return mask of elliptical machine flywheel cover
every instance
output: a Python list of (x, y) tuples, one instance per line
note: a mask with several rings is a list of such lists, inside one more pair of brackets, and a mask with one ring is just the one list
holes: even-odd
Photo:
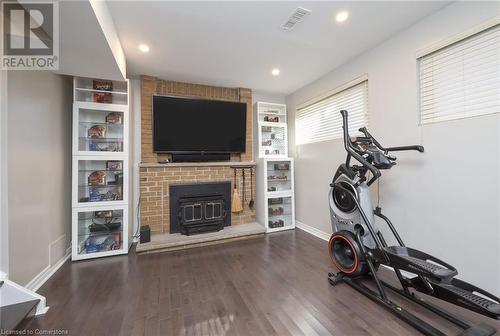
[(365, 258), (361, 251), (361, 250), (354, 234), (346, 230), (342, 230), (331, 235), (328, 246), (330, 257), (337, 268), (344, 274), (354, 276), (362, 274), (366, 272), (366, 267)]
[(334, 203), (338, 209), (346, 213), (351, 213), (357, 208), (356, 203), (353, 197), (356, 197), (356, 192), (353, 186), (346, 182), (338, 182), (341, 186), (350, 191), (347, 191), (336, 186), (333, 187), (332, 195)]

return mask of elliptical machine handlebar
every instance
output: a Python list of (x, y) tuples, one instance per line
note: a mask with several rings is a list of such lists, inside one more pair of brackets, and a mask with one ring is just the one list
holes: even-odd
[(415, 150), (422, 153), (424, 152), (424, 147), (420, 145), (412, 145), (410, 146), (405, 146), (389, 147), (385, 149), (389, 152), (392, 151), (402, 151)]
[(422, 153), (424, 152), (424, 147), (420, 145), (401, 146), (391, 147), (384, 148), (368, 131), (366, 127), (363, 127), (358, 130), (362, 133), (367, 137), (370, 138), (373, 143), (376, 146), (382, 151), (387, 154), (388, 152), (395, 151), (402, 151), (415, 150)]
[(343, 120), (343, 124), (344, 146), (348, 154), (348, 162), (350, 156), (354, 157), (357, 160), (367, 168), (371, 172), (373, 176), (367, 183), (368, 186), (377, 180), (381, 175), (380, 171), (359, 154), (355, 150), (354, 146), (353, 146), (349, 135), (348, 128), (348, 114), (347, 110), (341, 110), (340, 112), (342, 116)]

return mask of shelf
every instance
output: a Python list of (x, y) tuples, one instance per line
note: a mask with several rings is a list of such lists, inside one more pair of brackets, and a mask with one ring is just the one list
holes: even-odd
[[(73, 122), (72, 205), (72, 260), (80, 260), (126, 254), (130, 245), (129, 199), (129, 117), (130, 113), (128, 103), (130, 98), (128, 81), (112, 81), (112, 86), (94, 86), (96, 80), (109, 80), (79, 77), (73, 77)], [(91, 182), (107, 182), (103, 185), (89, 185), (88, 178), (93, 172), (98, 172), (100, 179), (91, 179)], [(110, 224), (109, 231), (103, 226), (97, 224)], [(95, 102), (98, 98), (102, 103)], [(102, 218), (107, 214), (112, 216)]]
[(104, 113), (115, 112), (123, 112), (123, 110), (128, 108), (128, 105), (125, 103), (100, 103), (91, 101), (81, 100), (75, 100), (75, 105), (79, 107), (78, 108), (86, 110), (90, 110), (94, 112), (100, 112)]
[(289, 182), (289, 180), (287, 179), (267, 179), (268, 182), (274, 182), (272, 183), (277, 182)]
[[(96, 125), (110, 127), (121, 127), (121, 129), (124, 125), (121, 123), (111, 123), (103, 122), (85, 121), (80, 121), (79, 124), (84, 125)], [(108, 112), (110, 111), (105, 111)]]
[(278, 112), (273, 111), (269, 111), (269, 110), (267, 111), (259, 111), (258, 114), (263, 115), (286, 115), (286, 112), (282, 111), (276, 111)]
[(74, 89), (78, 91), (88, 92), (103, 93), (118, 94), (122, 95), (126, 95), (128, 94), (127, 92), (119, 91), (112, 91), (100, 90), (88, 88), (80, 88), (78, 87)]
[(86, 110), (91, 110), (95, 112), (122, 112), (122, 109), (127, 108), (128, 106), (126, 102), (122, 102), (118, 103), (114, 102), (110, 103), (99, 103), (92, 100), (75, 100), (75, 104), (79, 104), (79, 108)]
[(123, 183), (119, 183), (121, 184), (110, 184), (97, 186), (91, 185), (80, 185), (77, 187), (82, 188), (101, 188), (99, 189), (107, 188), (118, 187), (122, 187), (123, 185)]
[(174, 162), (168, 163), (139, 163), (139, 167), (144, 168), (165, 168), (188, 167), (210, 167), (227, 166), (231, 167), (232, 166), (238, 167), (239, 166), (256, 166), (256, 163), (253, 161), (245, 161), (241, 162), (229, 161), (222, 162), (190, 162), (178, 163)]
[(267, 232), (269, 233), (281, 231), (294, 229), (296, 227), (293, 225), (285, 225), (285, 226), (273, 228), (267, 228)]
[(80, 137), (79, 139), (83, 141), (88, 141), (105, 142), (123, 142), (123, 138), (96, 138)]
[(94, 232), (90, 232), (88, 228), (85, 228), (85, 230), (89, 232), (86, 233), (78, 234), (79, 237), (87, 237), (85, 238), (93, 237), (104, 236), (118, 234), (116, 233), (122, 234), (123, 229), (121, 225), (118, 229), (116, 229), (109, 231)]
[[(114, 172), (123, 172), (123, 168), (122, 170), (115, 170), (99, 169), (85, 169), (81, 170), (77, 170), (80, 172), (90, 172), (101, 171), (113, 173)], [(108, 160), (111, 161), (116, 161), (114, 160)]]
[(282, 214), (281, 214), (277, 215), (279, 214), (273, 215), (269, 214), (268, 217), (271, 218), (282, 217), (286, 217), (291, 216), (291, 213), (284, 213)]
[[(82, 217), (78, 218), (78, 222), (85, 222), (94, 221), (98, 224), (106, 224), (106, 222), (102, 223), (99, 223), (104, 219), (102, 218), (88, 217), (80, 218)], [(121, 216), (115, 216), (114, 215), (113, 220), (117, 220), (122, 221), (123, 219), (123, 217)], [(112, 222), (108, 224), (113, 224), (113, 222)]]

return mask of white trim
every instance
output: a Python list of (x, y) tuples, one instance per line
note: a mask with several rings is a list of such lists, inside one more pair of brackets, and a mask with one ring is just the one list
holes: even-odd
[(64, 256), (52, 266), (49, 265), (45, 268), (29, 282), (26, 286), (27, 289), (36, 292), (70, 257), (71, 255), (71, 248), (68, 248)]
[(331, 96), (348, 89), (363, 82), (368, 81), (368, 74), (364, 74), (350, 81), (335, 88), (324, 93), (311, 98), (304, 102), (297, 105), (295, 109), (297, 111), (317, 102)]
[(8, 279), (9, 267), (9, 256), (8, 209), (8, 186), (7, 163), (7, 136), (8, 130), (7, 123), (8, 119), (7, 116), (8, 112), (7, 109), (8, 93), (7, 95), (8, 73), (6, 70), (0, 70), (0, 270), (3, 279)]
[(455, 35), (451, 37), (440, 41), (431, 45), (431, 46), (421, 49), (416, 52), (416, 57), (417, 59), (425, 56), (437, 51), (450, 45), (456, 43), (469, 37), (476, 34), (500, 24), (500, 16), (496, 16), (491, 19), (461, 33)]
[(331, 234), (320, 230), (297, 220), (295, 221), (296, 225), (296, 228), (298, 228), (321, 239), (327, 241), (329, 241)]

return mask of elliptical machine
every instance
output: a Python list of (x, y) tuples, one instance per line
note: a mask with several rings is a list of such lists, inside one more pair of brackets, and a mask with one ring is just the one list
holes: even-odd
[[(381, 175), (380, 170), (391, 169), (396, 163), (396, 157), (389, 152), (413, 150), (424, 153), (424, 148), (420, 145), (384, 148), (364, 127), (358, 130), (365, 135), (351, 140), (348, 129), (348, 112), (342, 109), (344, 144), (347, 154), (346, 162), (340, 165), (334, 176), (329, 195), (330, 212), (333, 232), (328, 245), (330, 255), (333, 262), (339, 271), (337, 274), (329, 273), (329, 281), (331, 285), (346, 283), (382, 306), (426, 335), (441, 336), (445, 334), (390, 300), (386, 294), (386, 288), (422, 306), (465, 330), (459, 335), (494, 335), (497, 329), (484, 323), (474, 324), (458, 316), (452, 314), (416, 295), (415, 291), (429, 295), (495, 319), (500, 319), (500, 299), (480, 288), (455, 278), (458, 273), (454, 267), (424, 252), (406, 246), (391, 222), (382, 212), (380, 207), (372, 208), (369, 188)], [(395, 287), (380, 279), (377, 274), (378, 265), (385, 265), (393, 268), (402, 288)], [(375, 221), (375, 215), (385, 221), (399, 245), (389, 247)], [(374, 279), (376, 290), (371, 289), (362, 283), (362, 279)], [(351, 164), (351, 159), (355, 159), (360, 164)]]

